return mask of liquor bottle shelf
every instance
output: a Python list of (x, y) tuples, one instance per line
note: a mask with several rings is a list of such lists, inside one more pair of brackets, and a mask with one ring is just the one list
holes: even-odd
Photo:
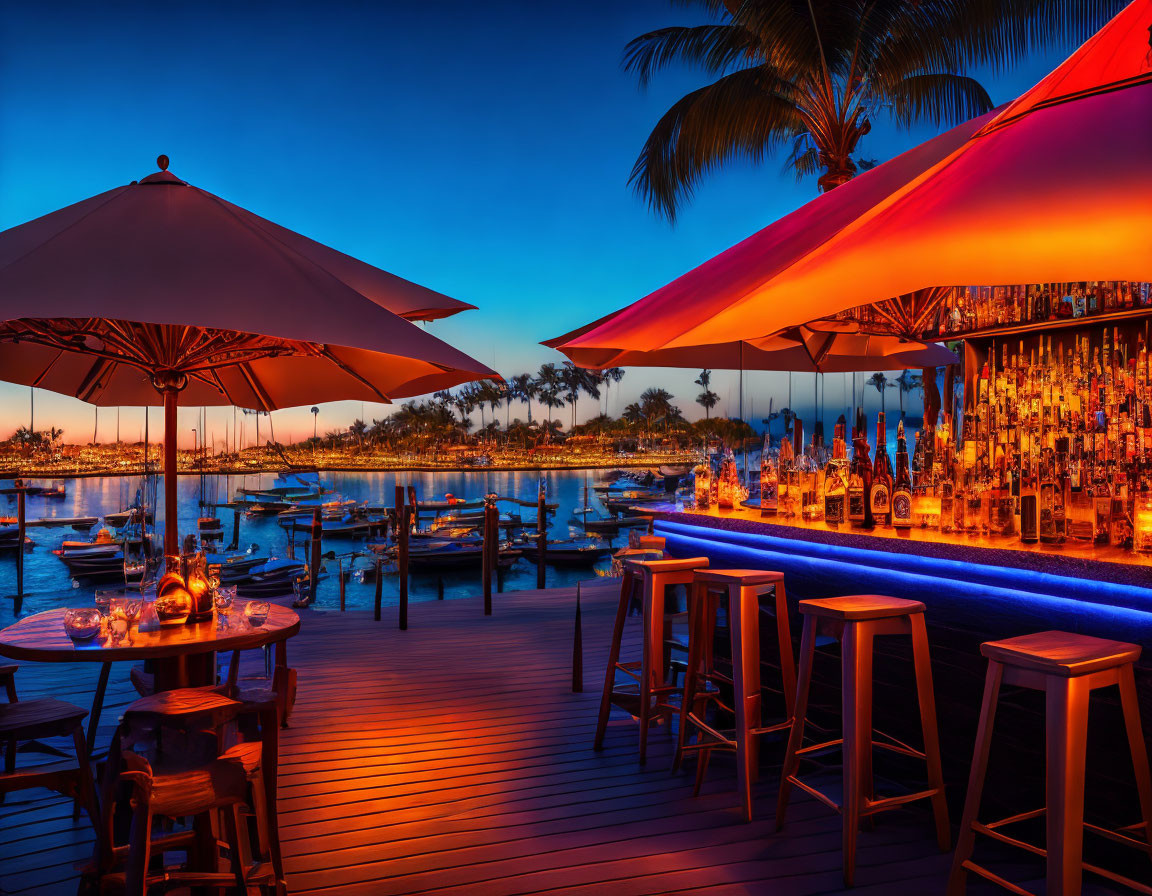
[(1144, 318), (1152, 318), (1152, 305), (1086, 316), (989, 327), (971, 331), (942, 334), (936, 338), (940, 341), (967, 341), (988, 340), (1010, 336), (1070, 329), (1091, 329), (1101, 325)]

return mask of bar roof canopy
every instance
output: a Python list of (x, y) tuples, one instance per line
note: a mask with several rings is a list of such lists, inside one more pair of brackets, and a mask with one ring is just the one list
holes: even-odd
[(1152, 280), (1152, 56), (1149, 49), (1152, 0), (1135, 0), (1064, 63), (1014, 103), (945, 133), (820, 197), (566, 343), (565, 353), (604, 367), (624, 350), (649, 350), (719, 343), (770, 333), (851, 308), (932, 287), (1107, 279)]

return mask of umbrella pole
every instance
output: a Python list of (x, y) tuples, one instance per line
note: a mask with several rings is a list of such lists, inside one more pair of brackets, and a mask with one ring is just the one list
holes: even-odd
[(167, 556), (179, 555), (179, 539), (177, 519), (177, 410), (178, 390), (171, 388), (163, 390), (164, 404), (164, 435), (163, 458), (165, 513), (164, 549)]

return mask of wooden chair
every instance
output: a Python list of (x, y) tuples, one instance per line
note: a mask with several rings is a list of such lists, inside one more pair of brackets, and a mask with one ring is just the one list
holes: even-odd
[[(1143, 735), (1133, 669), (1142, 649), (1137, 645), (1059, 631), (1048, 631), (980, 645), (988, 664), (981, 711), (960, 833), (948, 887), (949, 896), (964, 894), (969, 870), (1018, 894), (1027, 892), (971, 860), (977, 833), (1046, 857), (1047, 896), (1079, 896), (1084, 869), (1147, 893), (1148, 886), (1082, 861), (1083, 832), (1086, 828), (1114, 840), (1152, 853), (1152, 786), (1147, 749)], [(1044, 691), (1046, 704), (1046, 807), (998, 821), (981, 823), (977, 819), (1001, 684)], [(1089, 701), (1093, 689), (1118, 686), (1142, 819), (1143, 841), (1084, 822), (1085, 764)], [(1047, 850), (1002, 833), (1006, 825), (1045, 816)]]
[[(99, 839), (100, 830), (93, 775), (89, 761), (82, 722), (87, 715), (86, 711), (71, 704), (49, 698), (21, 701), (17, 699), (14, 680), (16, 666), (7, 666), (0, 669), (9, 703), (0, 704), (0, 738), (6, 745), (3, 772), (0, 776), (0, 801), (4, 800), (8, 793), (33, 788), (47, 788), (70, 798), (86, 811)], [(20, 742), (34, 741), (57, 736), (72, 737), (77, 759), (47, 763), (17, 769), (15, 763), (17, 747)]]
[[(198, 887), (239, 890), (255, 886), (267, 891), (285, 892), (276, 828), (268, 819), (276, 804), (267, 800), (268, 787), (275, 788), (274, 770), (267, 769), (262, 741), (240, 742), (232, 735), (248, 708), (215, 688), (195, 688), (161, 692), (136, 701), (126, 711), (111, 747), (104, 782), (106, 846), (96, 855), (101, 892), (121, 891), (141, 896), (151, 888)], [(113, 822), (117, 797), (126, 791), (133, 809), (132, 830), (127, 844), (115, 844)], [(154, 856), (166, 849), (189, 849), (190, 866), (178, 872), (152, 868)], [(191, 829), (158, 834), (153, 831), (154, 818), (193, 818)], [(267, 703), (258, 708), (263, 717), (261, 727), (274, 741), (278, 730), (275, 704)], [(229, 871), (221, 873), (217, 832), (223, 832), (229, 852)], [(252, 838), (247, 829), (249, 819), (255, 820), (258, 856), (253, 857)]]
[[(736, 756), (738, 782), (746, 822), (752, 819), (752, 785), (758, 776), (759, 735), (788, 729), (792, 723), (796, 676), (783, 573), (773, 571), (708, 569), (695, 571), (689, 605), (689, 648), (674, 769), (678, 769), (685, 752), (698, 752), (694, 795), (700, 791), (713, 750), (732, 751)], [(762, 720), (759, 631), (760, 597), (769, 591), (774, 591), (774, 610), (786, 716), (785, 720), (764, 726)], [(716, 670), (713, 658), (716, 616), (722, 602), (727, 605), (733, 676), (729, 678)], [(709, 704), (735, 716), (734, 729), (730, 735), (705, 721)], [(723, 705), (719, 683), (732, 688), (733, 707)], [(698, 736), (694, 744), (687, 741), (692, 731)]]
[[(676, 709), (666, 698), (679, 688), (668, 681), (667, 636), (665, 602), (667, 589), (675, 585), (691, 585), (693, 571), (708, 567), (708, 558), (700, 557), (680, 560), (627, 561), (609, 653), (594, 743), (595, 750), (601, 750), (611, 708), (614, 704), (625, 710), (638, 720), (640, 729), (639, 742), (640, 762), (645, 763), (648, 730), (653, 720), (669, 720)], [(642, 624), (643, 628), (641, 655), (639, 660), (620, 662), (620, 654), (623, 631), (634, 587), (638, 583), (642, 590), (643, 600)], [(631, 680), (622, 689), (616, 686), (616, 672), (621, 672)]]
[[(931, 800), (939, 849), (946, 850), (950, 847), (950, 829), (941, 768), (938, 733), (928, 643), (924, 619), (925, 606), (921, 602), (876, 595), (852, 596), (800, 601), (799, 605), (804, 621), (794, 720), (786, 751), (778, 799), (776, 829), (782, 829), (793, 784), (841, 813), (843, 877), (847, 887), (853, 884), (857, 835), (861, 819), (923, 799)], [(922, 752), (901, 743), (875, 740), (872, 723), (872, 655), (875, 636), (909, 635), (911, 639), (924, 748)], [(832, 636), (842, 644), (842, 738), (804, 747), (803, 740), (816, 640), (819, 635)], [(875, 747), (926, 760), (929, 787), (924, 790), (876, 800), (872, 770), (872, 753)], [(796, 776), (801, 757), (840, 745), (843, 753), (843, 805), (838, 805)]]

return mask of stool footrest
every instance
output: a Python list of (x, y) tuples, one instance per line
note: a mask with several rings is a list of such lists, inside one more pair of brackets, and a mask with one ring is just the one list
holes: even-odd
[(810, 785), (793, 775), (790, 775), (785, 778), (788, 782), (804, 791), (838, 813), (842, 813), (842, 806), (816, 788)]
[(875, 800), (864, 800), (861, 815), (871, 815), (913, 802), (934, 797), (939, 791), (935, 788), (930, 788), (925, 790), (907, 794), (902, 794)]
[(962, 864), (963, 868), (977, 874), (987, 880), (1018, 896), (1036, 896), (1036, 894), (1019, 886), (970, 860), (965, 860)]

